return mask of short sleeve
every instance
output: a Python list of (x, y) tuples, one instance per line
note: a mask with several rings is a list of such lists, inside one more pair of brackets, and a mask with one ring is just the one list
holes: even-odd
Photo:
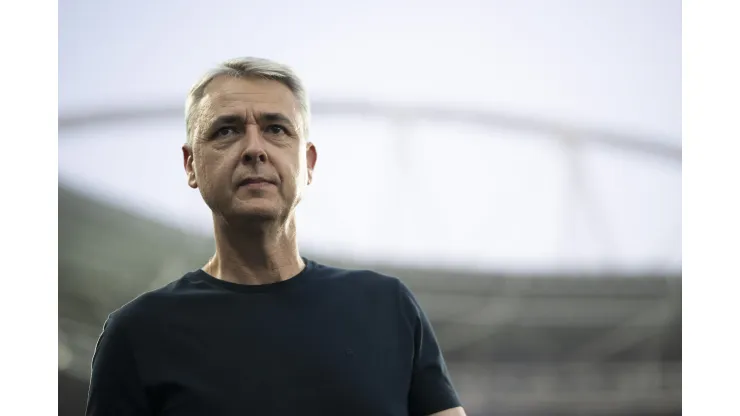
[(408, 409), (411, 416), (428, 415), (445, 410), (462, 406), (455, 390), (440, 348), (432, 327), (428, 319), (410, 290), (401, 282), (400, 287), (400, 299), (401, 307), (414, 339), (413, 364), (413, 370), (408, 399)]
[(102, 333), (98, 340), (92, 362), (92, 372), (86, 412), (86, 416), (119, 416), (138, 415), (145, 416), (151, 414), (144, 389), (140, 380), (131, 346), (120, 320), (110, 315), (104, 325)]

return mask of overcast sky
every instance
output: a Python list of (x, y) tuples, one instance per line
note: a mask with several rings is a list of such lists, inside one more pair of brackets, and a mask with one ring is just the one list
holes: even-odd
[[(679, 147), (681, 138), (681, 2), (652, 0), (468, 1), (445, 2), (425, 1), (325, 2), (163, 1), (98, 1), (60, 0), (59, 14), (59, 115), (85, 113), (108, 108), (181, 105), (188, 88), (206, 68), (228, 57), (252, 55), (277, 59), (296, 67), (316, 101), (343, 98), (397, 103), (423, 103), (451, 108), (499, 111), (644, 135)], [(680, 267), (681, 163), (603, 149), (587, 150), (577, 171), (587, 195), (572, 197), (572, 166), (555, 134), (538, 137), (440, 121), (407, 127), (403, 132), (385, 120), (317, 116), (312, 136), (320, 151), (317, 179), (300, 211), (302, 245), (331, 254), (357, 257), (492, 268), (615, 267), (639, 269), (661, 266)], [(178, 152), (183, 139), (182, 119), (171, 118), (153, 122), (60, 131), (59, 158), (60, 181), (171, 224), (203, 232), (209, 229), (208, 213), (194, 192), (186, 187)], [(450, 172), (469, 179), (452, 182)]]

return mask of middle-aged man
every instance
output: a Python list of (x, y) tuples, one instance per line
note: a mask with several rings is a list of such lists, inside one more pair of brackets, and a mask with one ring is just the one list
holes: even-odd
[[(162, 288), (144, 294), (112, 313), (106, 322), (93, 359), (87, 414), (96, 416), (153, 415), (201, 416), (334, 415), (465, 415), (455, 391), (430, 323), (407, 287), (396, 278), (369, 271), (347, 270), (323, 265), (300, 256), (297, 244), (295, 210), (305, 189), (311, 183), (318, 150), (308, 139), (310, 112), (307, 95), (299, 78), (286, 66), (256, 57), (227, 61), (198, 81), (190, 91), (186, 104), (187, 141), (182, 150), (188, 186), (199, 190), (213, 217), (215, 255), (200, 269), (192, 271)], [(344, 209), (340, 189), (332, 209)], [(371, 160), (365, 168), (373, 169)]]

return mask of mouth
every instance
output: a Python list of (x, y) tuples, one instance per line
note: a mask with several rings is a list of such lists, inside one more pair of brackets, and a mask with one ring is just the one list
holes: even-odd
[(239, 187), (243, 187), (254, 188), (264, 187), (276, 184), (272, 181), (261, 177), (253, 177), (242, 180), (239, 184)]

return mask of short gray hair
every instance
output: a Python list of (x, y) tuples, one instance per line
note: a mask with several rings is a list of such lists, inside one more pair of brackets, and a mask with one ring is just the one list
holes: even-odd
[(310, 121), (310, 106), (307, 92), (301, 80), (289, 66), (265, 59), (253, 57), (234, 58), (223, 62), (215, 68), (207, 72), (191, 89), (186, 100), (185, 111), (187, 142), (192, 143), (194, 131), (197, 123), (198, 105), (208, 84), (216, 78), (222, 76), (230, 76), (236, 78), (257, 78), (273, 80), (281, 83), (290, 89), (297, 101), (302, 118), (302, 131), (304, 138), (308, 137), (308, 132)]

